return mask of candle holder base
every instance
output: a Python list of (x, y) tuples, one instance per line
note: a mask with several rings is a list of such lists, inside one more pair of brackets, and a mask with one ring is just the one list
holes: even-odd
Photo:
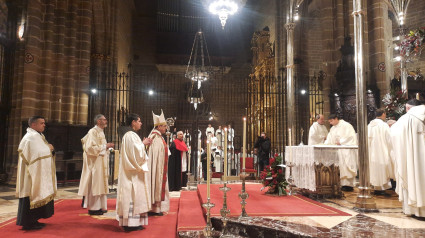
[(250, 220), (252, 218), (250, 217), (249, 217), (245, 209), (246, 203), (247, 205), (246, 200), (249, 196), (248, 192), (247, 194), (246, 191), (245, 186), (245, 182), (247, 175), (245, 172), (245, 169), (244, 169), (240, 176), (242, 179), (242, 188), (240, 194), (239, 192), (239, 197), (242, 199), (241, 204), (242, 211), (241, 214), (238, 219), (240, 221)]
[(289, 171), (290, 173), (287, 180), (288, 182), (289, 191), (288, 194), (290, 196), (298, 194), (292, 189), (295, 187), (296, 187), (294, 183), (294, 180), (292, 174), (292, 168), (296, 165), (291, 162), (287, 164), (287, 167), (289, 167)]
[(206, 214), (207, 216), (207, 222), (206, 226), (203, 231), (205, 237), (212, 237), (212, 231), (214, 230), (212, 226), (211, 219), (211, 215), (210, 210), (216, 205), (210, 202), (210, 198), (208, 198), (207, 203), (202, 204), (203, 207), (206, 208), (207, 212)]
[(223, 198), (223, 206), (221, 210), (220, 209), (220, 213), (222, 217), (223, 224), (223, 228), (222, 233), (220, 237), (224, 238), (225, 237), (234, 237), (230, 235), (229, 236), (227, 228), (228, 214), (230, 214), (230, 211), (227, 206), (227, 192), (231, 190), (231, 188), (227, 187), (227, 181), (225, 181), (224, 184), (224, 186), (219, 188), (224, 193)]

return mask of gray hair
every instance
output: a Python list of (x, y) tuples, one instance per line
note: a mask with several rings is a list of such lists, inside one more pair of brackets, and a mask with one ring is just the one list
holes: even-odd
[(39, 119), (44, 119), (45, 121), (45, 118), (41, 116), (36, 116), (38, 115), (34, 116), (33, 116), (29, 118), (28, 122), (28, 126), (30, 126), (34, 123)]
[(94, 118), (94, 124), (97, 124), (98, 120), (102, 117), (106, 117), (102, 114), (97, 114)]
[(322, 114), (316, 114), (315, 119), (318, 120), (319, 120)]

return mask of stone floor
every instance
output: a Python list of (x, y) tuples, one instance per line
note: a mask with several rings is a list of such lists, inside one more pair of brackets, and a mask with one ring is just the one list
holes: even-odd
[[(348, 213), (353, 216), (332, 216), (326, 217), (322, 216), (300, 217), (263, 217), (244, 222), (239, 222), (235, 219), (228, 224), (233, 224), (230, 229), (238, 233), (243, 237), (292, 237), (294, 233), (299, 237), (395, 237), (425, 237), (425, 219), (407, 216), (402, 213), (401, 204), (398, 200), (398, 195), (391, 191), (391, 197), (381, 196), (376, 196), (375, 199), (379, 212), (371, 213), (358, 213), (353, 208), (356, 200), (357, 190), (353, 192), (344, 192), (344, 199), (327, 199), (319, 201)], [(0, 186), (0, 223), (4, 222), (16, 216), (18, 201), (15, 197), (15, 191), (14, 187), (6, 186)], [(81, 199), (77, 194), (78, 188), (77, 186), (58, 187), (57, 199)], [(197, 233), (190, 233), (180, 234), (182, 237), (191, 236), (197, 236)], [(172, 192), (170, 197), (180, 197), (180, 192)], [(214, 223), (220, 223), (221, 221), (217, 219)], [(110, 197), (116, 196), (112, 193)]]

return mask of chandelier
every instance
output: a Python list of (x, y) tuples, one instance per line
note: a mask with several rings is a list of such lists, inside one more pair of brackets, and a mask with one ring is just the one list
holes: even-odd
[[(206, 41), (202, 31), (200, 29), (195, 35), (195, 37), (192, 48), (191, 53), (185, 74), (185, 77), (190, 79), (195, 82), (198, 82), (198, 88), (200, 88), (202, 82), (208, 80), (210, 76), (212, 69), (211, 63), (209, 55)], [(207, 59), (208, 67), (205, 66), (205, 61)]]
[(240, 8), (244, 6), (246, 2), (246, 0), (202, 0), (203, 4), (206, 6), (210, 13), (215, 14), (213, 15), (218, 15), (218, 18), (219, 17), (223, 30), (226, 23), (228, 16), (231, 15), (235, 14), (238, 10)]
[(195, 85), (195, 82), (192, 82), (189, 90), (187, 99), (189, 103), (193, 104), (196, 111), (197, 107), (197, 105), (205, 101), (204, 100), (203, 94), (200, 88)]

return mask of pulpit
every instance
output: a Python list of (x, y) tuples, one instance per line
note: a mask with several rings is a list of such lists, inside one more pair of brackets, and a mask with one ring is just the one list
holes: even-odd
[[(294, 165), (292, 169), (292, 176), (294, 181), (294, 185), (299, 188), (302, 192), (307, 194), (312, 197), (341, 197), (342, 195), (340, 183), (340, 174), (339, 167), (340, 161), (339, 150), (357, 150), (358, 146), (315, 145), (317, 146), (286, 146), (285, 155), (286, 164), (292, 161)], [(289, 175), (289, 166), (286, 169), (286, 179)]]

